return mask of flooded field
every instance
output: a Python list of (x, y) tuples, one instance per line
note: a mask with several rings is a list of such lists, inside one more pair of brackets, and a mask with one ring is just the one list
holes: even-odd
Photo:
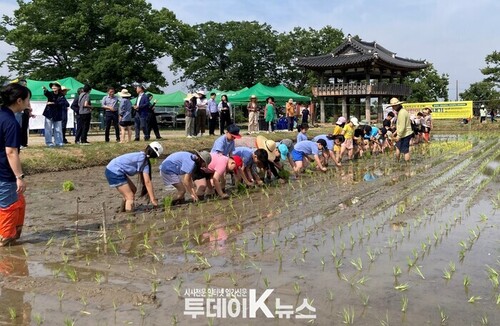
[[(410, 165), (398, 164), (390, 154), (357, 160), (338, 169), (330, 167), (327, 173), (306, 173), (299, 180), (233, 194), (230, 200), (217, 200), (154, 211), (142, 206), (142, 212), (132, 215), (115, 213), (120, 205), (119, 193), (107, 187), (102, 167), (29, 177), (27, 224), (19, 245), (0, 250), (0, 324), (27, 325), (254, 325), (258, 323), (268, 325), (342, 325), (461, 325), (500, 324), (500, 292), (499, 288), (500, 256), (500, 184), (500, 144), (497, 137), (478, 139), (465, 136), (441, 136), (439, 141), (415, 148)], [(154, 180), (158, 197), (167, 195), (157, 173)], [(62, 192), (62, 182), (74, 181), (75, 191)]]

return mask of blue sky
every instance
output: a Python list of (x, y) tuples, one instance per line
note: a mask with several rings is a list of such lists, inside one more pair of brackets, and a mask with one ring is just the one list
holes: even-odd
[[(486, 66), (484, 58), (495, 50), (500, 51), (500, 34), (498, 30), (498, 20), (500, 9), (500, 1), (496, 0), (370, 0), (251, 0), (204, 0), (149, 0), (155, 8), (165, 7), (174, 12), (179, 20), (191, 24), (200, 23), (211, 20), (221, 22), (231, 20), (254, 20), (267, 23), (280, 32), (290, 31), (295, 26), (318, 29), (328, 25), (342, 30), (346, 34), (358, 35), (364, 40), (377, 42), (400, 56), (416, 59), (425, 59), (433, 64), (439, 73), (449, 73), (450, 87), (450, 99), (455, 99), (457, 79), (459, 92), (465, 90), (472, 83), (482, 80), (483, 76), (478, 70)], [(0, 0), (0, 14), (11, 15), (17, 5), (14, 0)], [(168, 59), (160, 60), (160, 66), (169, 80), (173, 78), (168, 69)], [(0, 49), (0, 59), (4, 59), (9, 50), (3, 43)], [(172, 85), (166, 91), (183, 89), (184, 85)], [(2, 67), (0, 74), (8, 74), (7, 68)]]

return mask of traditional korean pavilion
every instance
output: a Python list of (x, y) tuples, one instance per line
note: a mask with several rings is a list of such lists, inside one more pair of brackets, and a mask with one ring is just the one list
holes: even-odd
[(320, 84), (312, 88), (313, 95), (319, 98), (321, 117), (321, 122), (325, 122), (325, 98), (332, 97), (335, 104), (342, 103), (342, 115), (346, 117), (350, 116), (349, 107), (350, 99), (354, 99), (358, 109), (361, 105), (361, 99), (365, 98), (365, 115), (369, 120), (371, 99), (377, 96), (379, 108), (379, 120), (381, 115), (381, 103), (393, 97), (403, 99), (411, 94), (411, 88), (403, 83), (403, 79), (411, 72), (426, 68), (429, 64), (425, 61), (416, 60), (398, 57), (395, 52), (390, 51), (375, 42), (367, 42), (355, 39), (349, 34), (342, 44), (328, 54), (319, 56), (298, 58), (295, 64), (300, 67), (317, 72)]

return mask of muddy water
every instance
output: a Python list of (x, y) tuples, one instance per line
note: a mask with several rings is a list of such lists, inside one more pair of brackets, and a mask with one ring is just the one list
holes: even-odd
[[(320, 325), (343, 324), (352, 314), (356, 325), (375, 325), (384, 321), (392, 325), (440, 324), (442, 320), (450, 325), (480, 324), (485, 317), (491, 325), (500, 323), (497, 301), (499, 291), (489, 279), (486, 265), (500, 272), (498, 209), (499, 202), (498, 163), (500, 148), (497, 142), (471, 141), (461, 139), (418, 147), (411, 166), (399, 165), (389, 154), (360, 160), (324, 174), (314, 173), (285, 185), (267, 187), (232, 196), (231, 200), (187, 205), (163, 212), (151, 212), (143, 202), (142, 212), (132, 216), (114, 213), (120, 202), (114, 192), (107, 189), (101, 169), (88, 169), (76, 172), (33, 176), (28, 197), (28, 219), (21, 245), (0, 250), (0, 322), (16, 324), (62, 324), (73, 321), (76, 325), (125, 324), (163, 325), (167, 324), (198, 325), (308, 324), (311, 320)], [(193, 292), (212, 289), (229, 291), (222, 296), (228, 299), (243, 292), (228, 292), (235, 289), (250, 290), (255, 289), (258, 297), (268, 288), (274, 291), (265, 302), (274, 316), (289, 310), (291, 319), (268, 318), (259, 310), (255, 319), (243, 318), (241, 312), (234, 318), (207, 317), (206, 311), (195, 319), (185, 313), (185, 306)], [(77, 193), (65, 193), (60, 190), (64, 180), (74, 180)], [(301, 310), (302, 315), (317, 315), (300, 320), (295, 311), (304, 301), (317, 311)], [(106, 240), (100, 229), (105, 214), (107, 222)], [(463, 283), (466, 276), (471, 282), (466, 288)], [(162, 187), (155, 178), (156, 190)], [(394, 277), (394, 268), (402, 271)], [(276, 299), (280, 300), (281, 308), (277, 309)]]

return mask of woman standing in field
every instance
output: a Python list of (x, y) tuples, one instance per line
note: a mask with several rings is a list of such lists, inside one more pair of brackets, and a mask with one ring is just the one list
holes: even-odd
[(254, 94), (250, 97), (250, 101), (247, 106), (249, 123), (248, 121), (248, 130), (249, 134), (252, 134), (258, 132), (258, 122), (259, 110), (257, 102), (257, 98)]
[(150, 200), (154, 207), (158, 207), (158, 202), (155, 197), (152, 182), (151, 158), (158, 158), (163, 152), (163, 148), (161, 144), (155, 141), (148, 145), (144, 151), (126, 154), (117, 157), (108, 164), (105, 171), (105, 175), (110, 186), (115, 188), (119, 191), (123, 198), (125, 211), (129, 212), (134, 210), (134, 199), (137, 189), (133, 182), (132, 182), (129, 177), (139, 173), (140, 183), (142, 184), (142, 188), (140, 196), (142, 197), (148, 194)]
[(121, 133), (120, 139), (121, 139), (120, 143), (125, 143), (125, 136), (126, 134), (129, 142), (131, 142), (132, 132), (131, 128), (134, 123), (132, 116), (132, 112), (133, 108), (130, 99), (131, 95), (127, 89), (123, 89), (118, 94), (121, 98), (119, 106), (119, 122)]
[(0, 109), (0, 208), (0, 247), (6, 246), (20, 237), (24, 223), (26, 203), (23, 194), (26, 190), (26, 186), (19, 156), (21, 136), (21, 131), (18, 123), (15, 118), (15, 113), (19, 113), (30, 106), (30, 101), (31, 93), (28, 88), (17, 83), (7, 85), (0, 93), (3, 105)]

